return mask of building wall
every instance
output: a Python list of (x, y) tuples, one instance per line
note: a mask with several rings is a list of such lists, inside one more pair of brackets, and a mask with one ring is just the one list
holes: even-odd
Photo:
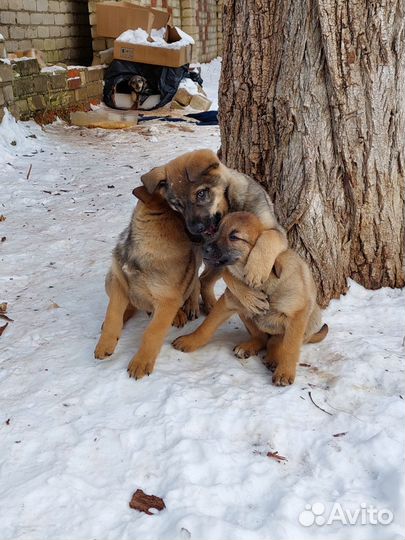
[(45, 53), (47, 62), (61, 62), (87, 64), (91, 63), (92, 53), (87, 0), (0, 0), (0, 33), (5, 37), (7, 52), (14, 52), (34, 48), (41, 50)]

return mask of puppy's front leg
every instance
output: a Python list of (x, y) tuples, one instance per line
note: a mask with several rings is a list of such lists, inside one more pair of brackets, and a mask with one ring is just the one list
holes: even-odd
[(288, 243), (286, 235), (279, 230), (273, 229), (263, 231), (249, 255), (245, 268), (245, 278), (247, 283), (252, 287), (260, 287), (269, 277), (274, 265), (277, 256), (288, 249)]
[(173, 347), (178, 350), (185, 352), (192, 352), (207, 344), (210, 340), (219, 326), (232, 316), (237, 310), (230, 298), (229, 290), (226, 290), (216, 303), (211, 311), (204, 321), (193, 333), (180, 337), (173, 341)]
[(214, 288), (215, 284), (221, 277), (223, 271), (206, 266), (202, 274), (200, 279), (201, 285), (201, 295), (203, 303), (204, 311), (208, 315), (215, 304), (217, 300), (214, 293)]
[(116, 276), (112, 275), (111, 280), (108, 285), (109, 302), (102, 328), (102, 332), (94, 353), (95, 359), (104, 359), (112, 355), (116, 347), (118, 341), (121, 335), (124, 321), (124, 315), (129, 305), (128, 297), (126, 292)]
[(241, 308), (244, 308), (249, 314), (260, 314), (268, 311), (270, 307), (268, 299), (266, 294), (259, 290), (251, 288), (239, 279), (232, 275), (226, 268), (223, 274), (223, 276), (225, 282), (232, 293), (238, 300)]
[(158, 355), (176, 314), (181, 306), (181, 299), (165, 299), (158, 304), (154, 312), (152, 320), (146, 329), (143, 336), (140, 348), (129, 364), (127, 370), (130, 376), (139, 379), (146, 375), (150, 375), (153, 371), (156, 359)]

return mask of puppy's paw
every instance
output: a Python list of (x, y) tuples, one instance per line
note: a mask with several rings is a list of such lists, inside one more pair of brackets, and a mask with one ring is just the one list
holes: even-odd
[(102, 334), (97, 345), (95, 349), (94, 354), (95, 359), (103, 360), (111, 356), (115, 350), (118, 340), (119, 340), (119, 336), (110, 335)]
[(200, 308), (198, 298), (196, 301), (190, 298), (188, 299), (187, 299), (183, 307), (183, 309), (185, 312), (189, 321), (190, 321), (194, 320), (198, 318), (200, 314)]
[(258, 354), (263, 347), (263, 345), (254, 340), (244, 342), (234, 347), (233, 351), (236, 357), (242, 359), (246, 359), (250, 357), (250, 356), (254, 356)]
[(143, 356), (139, 354), (135, 355), (129, 364), (127, 370), (129, 377), (136, 378), (134, 379), (139, 379), (147, 375), (149, 376), (153, 371), (155, 363), (155, 359), (149, 358)]
[(273, 384), (277, 386), (287, 386), (293, 384), (295, 379), (296, 373), (296, 369), (282, 364), (280, 363), (277, 367), (273, 375), (272, 380)]
[(177, 313), (172, 323), (172, 326), (179, 328), (183, 327), (186, 323), (187, 323), (188, 319), (186, 312), (181, 308), (180, 308)]
[(181, 336), (177, 338), (172, 342), (172, 346), (177, 350), (184, 352), (192, 352), (198, 349), (198, 346), (193, 338), (193, 334), (188, 334), (190, 335)]
[(256, 288), (260, 288), (269, 278), (269, 273), (267, 269), (262, 267), (260, 264), (257, 264), (249, 259), (245, 267), (244, 277), (244, 281), (251, 287)]

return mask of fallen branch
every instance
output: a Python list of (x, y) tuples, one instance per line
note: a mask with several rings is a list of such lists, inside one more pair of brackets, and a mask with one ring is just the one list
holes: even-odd
[(311, 392), (312, 391), (308, 391), (308, 394), (312, 403), (313, 403), (315, 407), (327, 414), (333, 416), (333, 413), (327, 411), (315, 403), (315, 402), (312, 397)]
[(30, 164), (27, 174), (26, 178), (28, 181), (31, 173), (32, 168), (32, 164)]

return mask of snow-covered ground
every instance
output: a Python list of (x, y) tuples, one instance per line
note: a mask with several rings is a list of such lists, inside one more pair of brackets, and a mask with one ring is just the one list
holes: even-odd
[[(143, 314), (128, 322), (112, 361), (100, 363), (92, 357), (107, 301), (103, 280), (117, 235), (128, 222), (135, 200), (131, 193), (143, 172), (183, 152), (200, 147), (219, 147), (218, 127), (193, 127), (193, 132), (183, 131), (180, 125), (163, 123), (131, 131), (86, 130), (57, 123), (42, 129), (32, 123), (16, 125), (8, 116), (0, 128), (0, 212), (7, 220), (0, 222), (0, 237), (7, 237), (0, 245), (0, 302), (8, 302), (11, 321), (0, 339), (0, 538), (40, 540), (72, 539), (219, 540), (363, 539), (394, 540), (404, 538), (404, 351), (405, 293), (398, 290), (367, 291), (352, 282), (348, 296), (333, 302), (324, 314), (331, 331), (323, 344), (304, 346), (296, 383), (290, 388), (277, 388), (257, 357), (242, 364), (232, 356), (232, 346), (247, 335), (237, 318), (224, 326), (210, 346), (190, 355), (179, 353), (169, 343), (185, 330), (172, 329), (151, 376), (138, 381), (127, 377), (126, 367), (149, 320)], [(137, 489), (163, 498), (167, 508), (156, 515), (147, 515), (128, 508), (131, 495)], [(371, 506), (381, 510), (377, 521), (393, 519), (390, 524), (372, 524)], [(362, 511), (355, 526), (343, 523), (355, 510)], [(315, 504), (317, 514), (317, 524), (306, 505)], [(322, 524), (336, 502), (331, 524)], [(279, 461), (266, 455), (273, 451), (288, 459)], [(211, 81), (218, 71), (211, 66)], [(186, 327), (189, 332), (200, 320)]]

